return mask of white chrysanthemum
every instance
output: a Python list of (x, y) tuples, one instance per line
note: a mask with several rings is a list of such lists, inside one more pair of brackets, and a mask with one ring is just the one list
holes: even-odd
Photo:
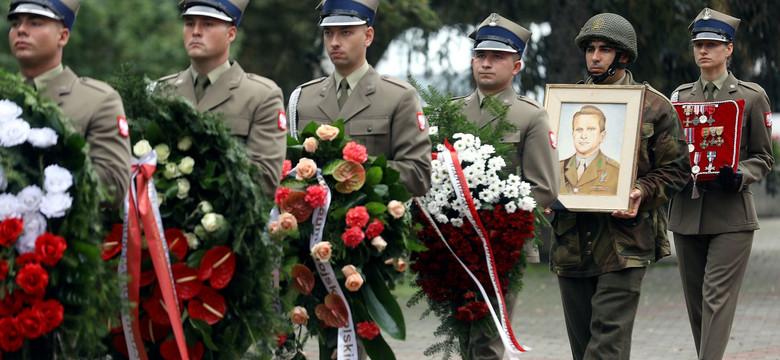
[(8, 183), (4, 173), (3, 167), (1, 165), (0, 168), (0, 192), (4, 192), (6, 189), (8, 185)]
[(463, 221), (462, 218), (454, 218), (450, 219), (451, 224), (456, 227), (460, 227), (463, 225)]
[(430, 135), (434, 136), (438, 134), (438, 126), (430, 126), (429, 129), (429, 135)]
[(507, 186), (514, 187), (520, 186), (519, 185), (522, 180), (520, 177), (514, 174), (509, 174), (507, 178)]
[(478, 151), (484, 160), (485, 159), (489, 158), (490, 156), (491, 155), (495, 153), (495, 148), (494, 146), (489, 144), (485, 144), (485, 145), (480, 146)]
[(445, 215), (440, 213), (435, 215), (435, 221), (442, 224), (445, 224), (449, 222), (449, 218)]
[(443, 152), (447, 151), (447, 149), (445, 145), (441, 144), (437, 144), (436, 147), (437, 152)]
[(531, 191), (531, 187), (530, 183), (523, 181), (522, 181), (519, 186), (519, 192), (521, 196), (526, 197), (530, 195)]
[(475, 163), (481, 160), (480, 154), (474, 149), (472, 148), (467, 148), (462, 151), (459, 151), (458, 155), (459, 159), (463, 162)]
[(35, 243), (38, 237), (44, 233), (46, 228), (47, 222), (45, 217), (41, 213), (36, 211), (37, 212), (28, 212), (23, 215), (23, 225), (24, 231), (15, 244), (16, 250), (21, 254), (35, 251)]
[(0, 123), (10, 120), (15, 119), (22, 115), (23, 111), (21, 107), (20, 107), (14, 102), (9, 100), (3, 99), (5, 100), (0, 100)]
[(513, 213), (517, 210), (517, 206), (514, 201), (510, 201), (504, 205), (504, 209), (509, 213)]
[(459, 154), (467, 148), (467, 146), (466, 142), (462, 141), (456, 141), (453, 145), (454, 148)]
[(72, 174), (66, 169), (56, 164), (47, 166), (44, 171), (44, 188), (47, 193), (62, 193), (68, 190), (72, 186), (73, 182)]
[(45, 126), (44, 128), (36, 128), (30, 129), (27, 140), (32, 146), (39, 148), (47, 148), (56, 145), (58, 138), (58, 136), (54, 130)]
[(492, 170), (498, 170), (506, 166), (506, 163), (504, 159), (500, 157), (493, 157), (488, 160), (488, 168)]
[(433, 172), (431, 176), (432, 184), (437, 185), (443, 183), (447, 177), (442, 175), (441, 173)]
[(49, 192), (42, 199), (40, 211), (49, 219), (63, 217), (72, 204), (72, 199), (70, 195), (66, 193)]
[(0, 221), (4, 220), (7, 218), (17, 218), (21, 216), (21, 213), (19, 209), (19, 205), (18, 200), (16, 196), (12, 194), (7, 194), (3, 193), (5, 194), (0, 194)]
[(508, 186), (510, 185), (506, 186), (503, 192), (504, 196), (508, 198), (512, 199), (520, 197), (519, 191), (518, 187), (514, 186)]
[(20, 119), (11, 119), (0, 123), (0, 146), (5, 147), (12, 147), (23, 143), (27, 140), (30, 130), (30, 126), (28, 122)]
[(498, 194), (488, 189), (485, 189), (479, 193), (479, 199), (485, 202), (486, 203), (490, 203), (490, 204), (494, 203), (497, 199), (498, 198)]
[(474, 206), (477, 210), (481, 210), (482, 208), (482, 201), (481, 201), (478, 199), (473, 199)]
[(427, 211), (432, 214), (437, 214), (441, 213), (441, 208), (437, 202), (433, 201), (426, 203), (426, 205)]
[(536, 200), (531, 197), (524, 197), (524, 198), (520, 200), (518, 206), (522, 209), (526, 211), (533, 211), (536, 206)]
[(43, 195), (43, 191), (36, 185), (30, 185), (21, 190), (17, 195), (18, 204), (20, 212), (25, 213), (34, 212), (38, 212), (40, 208), (40, 204), (42, 200)]

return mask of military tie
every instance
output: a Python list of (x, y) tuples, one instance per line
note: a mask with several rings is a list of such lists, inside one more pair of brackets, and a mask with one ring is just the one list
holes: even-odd
[(24, 83), (37, 90), (37, 88), (35, 84), (34, 79), (30, 78), (25, 78)]
[(196, 101), (199, 102), (202, 98), (204, 96), (206, 87), (209, 85), (209, 80), (207, 75), (205, 74), (198, 74), (196, 78), (195, 85), (195, 91)]
[(585, 160), (581, 160), (579, 163), (577, 170), (578, 180), (581, 178), (584, 172), (586, 167), (585, 164)]
[(710, 82), (705, 87), (705, 101), (714, 101), (714, 93), (715, 87), (714, 83)]
[(346, 101), (348, 97), (349, 84), (348, 83), (346, 78), (343, 78), (340, 83), (339, 86), (339, 92), (338, 103), (339, 109), (341, 109)]

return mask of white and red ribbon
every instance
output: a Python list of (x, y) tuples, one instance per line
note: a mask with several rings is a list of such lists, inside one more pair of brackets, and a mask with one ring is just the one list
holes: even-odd
[(523, 353), (532, 349), (518, 343), (511, 327), (505, 303), (492, 254), (492, 250), (488, 241), (488, 233), (482, 224), (472, 198), (456, 151), (445, 139), (445, 145), (449, 151), (436, 154), (436, 158), (442, 159), (458, 199), (463, 204), (467, 206), (468, 210), (466, 217), (480, 238), (482, 242), (489, 274), (494, 292), (494, 296), (497, 302), (499, 314), (495, 311), (493, 304), (484, 287), (453, 250), (429, 213), (423, 201), (415, 197), (418, 206), (445, 245), (477, 286), (488, 307), (494, 323), (504, 346), (510, 359), (516, 359)]
[(129, 274), (129, 284), (120, 280), (121, 295), (131, 303), (130, 309), (122, 308), (121, 317), (130, 360), (148, 359), (140, 333), (139, 319), (141, 258), (142, 232), (146, 235), (147, 243), (163, 298), (173, 330), (179, 353), (182, 359), (188, 359), (189, 357), (182, 325), (170, 262), (162, 224), (153, 176), (157, 163), (157, 155), (155, 151), (151, 151), (138, 159), (132, 158), (131, 186), (124, 202), (125, 211), (121, 259), (118, 269), (119, 277)]

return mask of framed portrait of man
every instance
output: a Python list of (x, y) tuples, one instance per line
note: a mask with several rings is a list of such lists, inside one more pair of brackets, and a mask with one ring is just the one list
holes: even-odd
[(546, 88), (545, 104), (557, 142), (561, 180), (558, 199), (565, 208), (572, 211), (610, 212), (617, 210), (628, 210), (631, 204), (629, 196), (636, 178), (636, 164), (639, 145), (645, 86), (637, 85), (615, 86), (569, 85), (548, 84)]

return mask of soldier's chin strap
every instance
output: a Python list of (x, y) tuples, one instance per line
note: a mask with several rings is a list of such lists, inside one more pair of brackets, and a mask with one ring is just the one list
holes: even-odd
[(615, 74), (617, 69), (626, 69), (627, 65), (627, 62), (621, 62), (620, 59), (622, 57), (622, 53), (616, 51), (615, 57), (606, 72), (605, 72), (600, 75), (595, 75), (588, 70), (589, 77), (593, 80), (594, 84), (599, 84), (605, 81), (609, 77)]

